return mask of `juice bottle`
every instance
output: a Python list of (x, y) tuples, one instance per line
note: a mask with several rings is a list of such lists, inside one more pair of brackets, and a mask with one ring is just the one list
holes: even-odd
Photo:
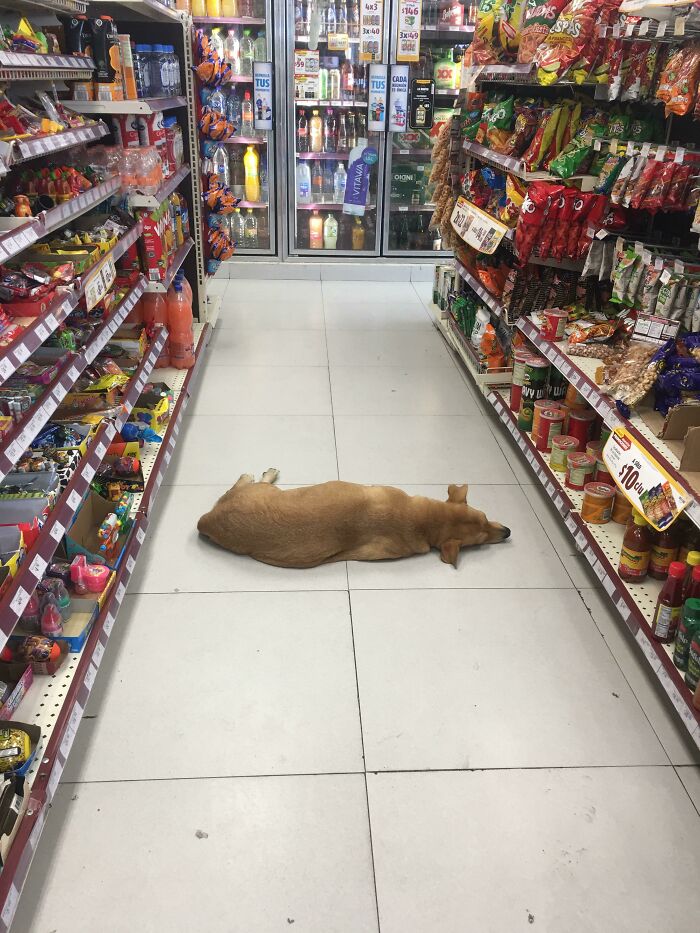
[(246, 152), (243, 158), (245, 174), (245, 190), (246, 200), (250, 202), (259, 202), (260, 198), (259, 163), (259, 157), (257, 151), (254, 146), (247, 146)]
[(182, 286), (183, 292), (191, 308), (193, 300), (193, 294), (191, 285), (185, 277), (184, 272), (179, 271), (175, 277), (175, 281), (179, 281)]
[(124, 325), (140, 325), (144, 324), (144, 301), (147, 296), (147, 294), (141, 297), (137, 302), (124, 320)]
[(314, 210), (312, 215), (309, 220), (309, 247), (312, 249), (323, 249), (323, 221), (318, 210)]
[[(700, 625), (700, 599), (693, 595), (685, 601), (676, 636), (673, 657), (674, 664), (680, 670), (687, 670), (691, 642), (696, 630)], [(697, 572), (692, 573), (697, 581), (697, 592), (700, 592), (700, 567)]]
[(204, 17), (207, 15), (206, 8), (206, 0), (191, 0), (191, 12), (193, 17)]
[(323, 148), (323, 123), (318, 110), (313, 110), (311, 119), (309, 121), (309, 151), (314, 152), (321, 152)]
[(658, 599), (652, 624), (652, 636), (658, 641), (665, 643), (673, 641), (677, 629), (682, 607), (683, 585), (686, 570), (685, 565), (679, 562), (671, 562), (669, 569), (669, 574)]
[(354, 217), (354, 224), (352, 228), (352, 250), (363, 250), (365, 241), (365, 230), (360, 217)]
[[(168, 321), (167, 303), (165, 296), (161, 293), (146, 293), (143, 297), (143, 321), (145, 325), (167, 325)], [(162, 368), (170, 366), (169, 344), (167, 340), (165, 346), (158, 359), (155, 365), (156, 368)]]
[(222, 15), (222, 4), (221, 0), (206, 0), (206, 17), (213, 18), (219, 19)]
[(330, 212), (327, 216), (323, 226), (323, 240), (324, 249), (336, 249), (337, 245), (338, 227), (338, 222)]
[(668, 575), (668, 568), (672, 562), (677, 561), (679, 548), (679, 543), (676, 530), (672, 527), (658, 533), (652, 545), (648, 572), (651, 577), (662, 580), (666, 579)]
[(628, 524), (623, 541), (618, 568), (618, 574), (625, 582), (639, 582), (646, 578), (650, 559), (652, 542), (648, 524), (643, 516), (638, 512), (634, 510), (632, 522)]
[(222, 16), (226, 18), (230, 18), (239, 16), (237, 0), (222, 0)]
[(167, 295), (167, 307), (171, 365), (179, 369), (191, 368), (194, 363), (194, 356), (192, 323), (193, 319), (191, 304), (184, 293), (182, 281), (176, 278)]

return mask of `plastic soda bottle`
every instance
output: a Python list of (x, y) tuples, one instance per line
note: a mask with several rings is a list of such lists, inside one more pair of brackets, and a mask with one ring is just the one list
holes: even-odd
[(243, 159), (245, 175), (245, 192), (246, 200), (250, 202), (260, 202), (259, 158), (259, 156), (254, 146), (247, 146), (246, 152)]
[[(168, 315), (166, 297), (161, 293), (146, 293), (143, 297), (143, 321), (146, 326), (153, 325), (168, 325)], [(170, 366), (169, 342), (167, 340), (165, 346), (158, 359), (155, 365), (156, 369)]]
[(182, 282), (176, 278), (167, 295), (167, 302), (168, 324), (170, 332), (170, 364), (174, 367), (180, 369), (188, 369), (194, 365), (194, 355), (192, 321), (192, 307), (183, 290)]

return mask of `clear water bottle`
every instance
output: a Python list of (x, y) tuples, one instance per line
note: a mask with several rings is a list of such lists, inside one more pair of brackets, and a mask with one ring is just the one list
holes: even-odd
[(241, 74), (245, 76), (251, 76), (253, 72), (253, 61), (255, 56), (254, 43), (252, 38), (250, 29), (244, 29), (242, 38), (240, 44)]
[(152, 93), (154, 97), (161, 97), (168, 96), (168, 84), (167, 71), (164, 60), (165, 56), (163, 45), (159, 44), (155, 44), (152, 51), (150, 73), (151, 77)]
[(225, 114), (227, 106), (226, 96), (221, 89), (218, 89), (212, 93), (208, 101), (208, 106), (212, 109)]
[(254, 43), (254, 59), (257, 61), (265, 61), (267, 56), (267, 43), (265, 31), (261, 29), (258, 33)]
[(226, 111), (227, 120), (240, 132), (241, 120), (241, 101), (234, 87), (229, 92), (227, 100)]
[(167, 48), (170, 60), (171, 84), (173, 96), (180, 95), (182, 90), (181, 84), (179, 60), (177, 56), (173, 45), (168, 45)]
[(242, 247), (244, 239), (244, 227), (245, 221), (244, 216), (241, 212), (240, 208), (235, 208), (233, 212), (230, 216), (230, 234), (231, 238), (237, 246)]
[(152, 47), (147, 44), (137, 44), (132, 57), (133, 61), (135, 79), (137, 90), (137, 96), (142, 99), (153, 96), (151, 92), (150, 57), (152, 53)]
[(240, 41), (236, 28), (230, 28), (227, 32), (227, 36), (224, 45), (225, 60), (230, 64), (233, 75), (241, 75)]
[(212, 173), (217, 175), (220, 182), (226, 185), (230, 185), (229, 158), (227, 148), (222, 144), (218, 144), (213, 152), (211, 157)]
[(258, 227), (257, 220), (251, 208), (248, 208), (245, 216), (243, 244), (244, 248), (249, 249), (256, 249), (258, 246)]

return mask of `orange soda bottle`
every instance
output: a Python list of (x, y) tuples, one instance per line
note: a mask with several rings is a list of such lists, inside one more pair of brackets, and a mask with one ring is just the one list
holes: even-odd
[[(168, 325), (168, 317), (166, 297), (162, 293), (154, 292), (147, 292), (142, 296), (143, 306), (143, 322), (146, 326), (153, 325)], [(168, 340), (155, 365), (156, 369), (171, 366), (170, 359), (169, 340)]]
[(176, 280), (168, 293), (168, 323), (170, 334), (170, 353), (171, 365), (179, 369), (190, 369), (194, 364), (193, 330), (192, 325), (193, 319), (191, 302), (185, 295), (181, 281)]

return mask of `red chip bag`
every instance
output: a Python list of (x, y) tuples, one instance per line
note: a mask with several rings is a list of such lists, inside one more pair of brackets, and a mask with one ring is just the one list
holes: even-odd
[(550, 31), (568, 0), (550, 0), (550, 2), (539, 3), (535, 6), (527, 5), (523, 18), (517, 59), (519, 63), (531, 63), (538, 47)]
[(609, 201), (607, 196), (602, 194), (593, 194), (594, 201), (588, 212), (583, 225), (583, 229), (577, 245), (575, 256), (570, 257), (573, 259), (579, 260), (586, 256), (590, 247), (593, 238), (597, 230), (601, 228), (606, 213), (609, 205)]
[(541, 238), (538, 249), (538, 256), (543, 259), (549, 258), (551, 251), (554, 238), (555, 230), (559, 221), (560, 215), (565, 203), (564, 191), (552, 198), (547, 215), (547, 221), (543, 228)]
[(550, 256), (559, 261), (567, 255), (569, 230), (573, 215), (575, 199), (580, 196), (580, 192), (574, 188), (562, 188), (562, 192), (564, 201), (558, 213), (558, 217), (553, 236)]
[(515, 235), (515, 251), (521, 263), (524, 264), (528, 262), (540, 234), (540, 230), (545, 220), (550, 199), (556, 196), (563, 190), (564, 186), (536, 180), (529, 185), (527, 195), (521, 209)]
[(588, 215), (593, 206), (596, 196), (594, 193), (587, 193), (577, 192), (577, 197), (574, 198), (573, 207), (573, 212), (568, 231), (566, 254), (567, 258), (574, 260), (577, 258), (579, 243), (583, 236)]
[(649, 159), (638, 177), (625, 196), (625, 205), (635, 209), (639, 209), (648, 191), (661, 171), (664, 164), (654, 159)]
[(698, 167), (698, 163), (691, 164), (686, 163), (675, 166), (675, 170), (668, 190), (664, 198), (663, 208), (667, 210), (680, 210), (686, 208), (687, 204), (687, 198), (688, 188), (694, 173)]
[(673, 161), (660, 162), (660, 167), (639, 203), (634, 203), (634, 196), (631, 203), (631, 207), (636, 207), (656, 213), (664, 207), (673, 179), (675, 171), (678, 167)]
[(550, 85), (564, 77), (567, 73), (595, 44), (594, 30), (599, 19), (606, 17), (608, 8), (615, 6), (614, 0), (571, 0), (559, 15), (556, 22), (535, 53), (534, 60), (538, 66), (537, 78), (542, 85)]

